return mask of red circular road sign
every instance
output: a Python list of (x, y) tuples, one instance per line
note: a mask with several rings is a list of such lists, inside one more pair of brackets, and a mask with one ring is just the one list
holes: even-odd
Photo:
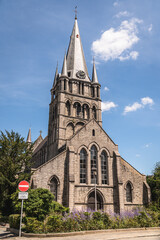
[(27, 191), (29, 188), (29, 183), (26, 181), (24, 180), (20, 182), (18, 186), (19, 190), (23, 192)]

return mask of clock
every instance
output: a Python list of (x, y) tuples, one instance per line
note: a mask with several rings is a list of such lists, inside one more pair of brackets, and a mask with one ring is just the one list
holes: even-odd
[(81, 79), (85, 79), (86, 74), (85, 73), (85, 72), (81, 70), (77, 72), (76, 75), (77, 77)]

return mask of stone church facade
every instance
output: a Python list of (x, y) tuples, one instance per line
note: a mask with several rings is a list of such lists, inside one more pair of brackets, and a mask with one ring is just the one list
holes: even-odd
[[(95, 197), (97, 202), (97, 209), (101, 209), (108, 211), (118, 212), (131, 209), (137, 206), (148, 204), (150, 200), (150, 189), (146, 181), (146, 176), (140, 173), (119, 155), (118, 147), (102, 128), (102, 122), (100, 88), (101, 86), (98, 80), (95, 63), (93, 65), (92, 79), (89, 77), (84, 55), (77, 20), (76, 16), (67, 53), (64, 57), (63, 66), (60, 74), (57, 67), (56, 71), (54, 81), (51, 91), (51, 102), (49, 106), (49, 113), (48, 136), (43, 139), (41, 134), (34, 144), (33, 163), (33, 173), (31, 181), (32, 188), (36, 188), (40, 187), (48, 189), (55, 195), (55, 200), (71, 209), (77, 208), (82, 209), (90, 208), (95, 210)], [(27, 140), (31, 141), (30, 131)], [(96, 187), (96, 195), (95, 192), (95, 185)]]

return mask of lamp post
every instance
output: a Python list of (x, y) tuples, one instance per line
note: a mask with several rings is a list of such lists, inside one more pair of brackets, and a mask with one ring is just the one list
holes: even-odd
[(97, 168), (93, 167), (92, 169), (95, 181), (95, 211), (97, 211), (97, 201), (96, 188), (96, 180), (97, 172)]

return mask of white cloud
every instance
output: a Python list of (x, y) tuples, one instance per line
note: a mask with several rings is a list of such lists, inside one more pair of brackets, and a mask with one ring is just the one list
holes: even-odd
[(115, 28), (111, 28), (102, 33), (100, 39), (98, 39), (92, 43), (92, 52), (93, 50), (95, 56), (101, 60), (105, 61), (118, 59), (122, 61), (130, 59), (136, 60), (139, 54), (137, 51), (131, 51), (132, 47), (140, 40), (138, 36), (137, 37), (138, 31), (137, 27), (139, 23), (140, 24), (143, 21), (137, 18), (133, 18), (129, 20), (122, 21), (120, 26), (116, 30)]
[(139, 109), (143, 108), (147, 105), (152, 106), (154, 103), (153, 99), (152, 99), (149, 97), (143, 97), (145, 98), (141, 98), (141, 102), (140, 103), (136, 102), (131, 105), (126, 106), (124, 109), (123, 115), (125, 115), (129, 112), (137, 111)]
[(120, 12), (114, 16), (117, 18), (124, 17), (126, 17), (130, 16), (130, 13), (126, 11), (122, 11), (124, 12)]
[(119, 2), (117, 1), (116, 0), (113, 4), (114, 8), (115, 7), (119, 6)]
[(109, 101), (105, 102), (102, 102), (101, 104), (102, 112), (107, 111), (108, 111), (112, 108), (116, 108), (118, 105), (117, 106), (114, 102), (110, 102)]
[(106, 91), (109, 91), (109, 88), (108, 87), (104, 87), (105, 92)]
[(147, 105), (147, 104), (151, 106), (154, 104), (153, 98), (152, 100), (150, 97), (143, 97), (145, 98), (141, 98), (141, 101), (143, 105)]
[(153, 25), (151, 23), (149, 27), (148, 26), (148, 31), (151, 32), (153, 28)]
[(136, 154), (136, 157), (139, 158), (140, 156), (140, 154)]
[(132, 103), (134, 104), (130, 106), (126, 106), (124, 110), (124, 114), (127, 114), (125, 113), (136, 111), (138, 109), (142, 108), (142, 104), (141, 104), (137, 102), (134, 102), (136, 103)]

